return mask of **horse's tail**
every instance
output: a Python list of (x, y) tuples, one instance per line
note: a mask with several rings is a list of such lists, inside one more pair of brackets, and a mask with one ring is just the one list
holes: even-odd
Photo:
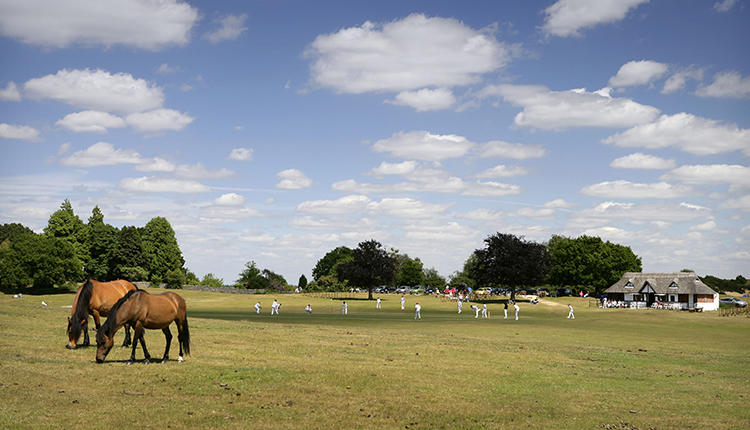
[(182, 329), (178, 336), (178, 340), (183, 351), (185, 355), (190, 355), (190, 337), (187, 317), (186, 315), (182, 323)]
[(93, 284), (89, 277), (79, 290), (74, 307), (75, 305), (75, 310), (72, 316), (71, 327), (71, 334), (77, 339), (81, 335), (83, 322), (87, 321), (88, 317), (88, 307), (93, 291)]

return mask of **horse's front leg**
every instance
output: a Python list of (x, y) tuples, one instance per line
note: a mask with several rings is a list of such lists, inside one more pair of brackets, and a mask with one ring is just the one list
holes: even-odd
[(133, 340), (132, 345), (132, 351), (131, 356), (127, 364), (130, 365), (135, 361), (135, 353), (137, 346), (139, 340), (144, 352), (145, 359), (144, 360), (144, 364), (149, 364), (150, 355), (147, 349), (144, 338), (144, 333), (145, 331), (138, 322), (134, 328)]
[(82, 345), (80, 346), (84, 347), (88, 347), (90, 345), (90, 341), (88, 331), (88, 320), (87, 320), (82, 324), (82, 328), (84, 335), (84, 341)]
[(125, 337), (124, 341), (122, 345), (122, 348), (126, 348), (130, 346), (132, 341), (131, 338), (130, 330), (130, 326), (129, 324), (125, 324), (124, 329), (125, 327)]
[(163, 329), (163, 330), (166, 340), (166, 346), (163, 358), (161, 362), (164, 363), (168, 362), (169, 356), (169, 352), (172, 339), (172, 335), (169, 326), (168, 326)]

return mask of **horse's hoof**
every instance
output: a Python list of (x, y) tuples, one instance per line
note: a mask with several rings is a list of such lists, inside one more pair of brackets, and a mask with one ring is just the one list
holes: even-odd
[(161, 364), (167, 363), (168, 361), (168, 359), (163, 359), (161, 362)]
[(132, 365), (133, 363), (133, 361), (129, 361), (125, 364), (128, 365)]
[(143, 365), (144, 364), (150, 364), (150, 361), (148, 359), (144, 359)]
[(182, 356), (179, 356), (178, 358), (178, 362), (184, 362), (184, 360)]

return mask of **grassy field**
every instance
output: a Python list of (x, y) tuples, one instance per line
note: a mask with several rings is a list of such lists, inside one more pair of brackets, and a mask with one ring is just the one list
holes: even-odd
[[(467, 305), (459, 316), (454, 304), (432, 297), (407, 297), (407, 310), (401, 311), (397, 296), (385, 296), (380, 311), (362, 295), (348, 300), (349, 315), (341, 316), (341, 301), (295, 295), (276, 296), (283, 305), (279, 316), (270, 316), (271, 296), (246, 296), (181, 290), (188, 306), (192, 353), (183, 364), (177, 362), (176, 330), (169, 363), (125, 366), (131, 351), (114, 348), (103, 365), (95, 364), (95, 347), (67, 351), (66, 321), (74, 295), (70, 294), (0, 298), (0, 429), (57, 429), (87, 426), (107, 428), (442, 429), (598, 429), (750, 429), (750, 317), (720, 317), (718, 312), (699, 313), (589, 308), (587, 298), (543, 299), (538, 307), (521, 302), (520, 320), (502, 319), (502, 305), (490, 301), (491, 319), (476, 319)], [(161, 331), (148, 331), (145, 338), (153, 358), (160, 358), (165, 345)], [(414, 302), (422, 304), (422, 320), (414, 321)], [(566, 319), (569, 302), (575, 307), (576, 320)], [(256, 316), (251, 306), (260, 299), (263, 313)], [(308, 302), (314, 309), (312, 316), (303, 311)], [(119, 345), (124, 335), (121, 331), (115, 338)], [(136, 358), (144, 358), (139, 346)]]

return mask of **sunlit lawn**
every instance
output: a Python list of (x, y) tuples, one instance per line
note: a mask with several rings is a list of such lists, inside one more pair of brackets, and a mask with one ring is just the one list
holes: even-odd
[[(503, 319), (500, 302), (490, 302), (491, 319), (476, 319), (467, 303), (459, 316), (454, 303), (426, 296), (407, 296), (407, 309), (401, 312), (398, 295), (381, 295), (384, 307), (379, 310), (363, 295), (347, 299), (350, 314), (341, 316), (341, 301), (297, 295), (255, 296), (179, 291), (187, 299), (192, 354), (182, 363), (124, 365), (131, 351), (114, 348), (103, 365), (95, 364), (95, 347), (67, 351), (65, 329), (73, 294), (22, 297), (0, 296), (0, 428), (71, 428), (85, 425), (108, 428), (249, 428), (340, 429), (363, 428), (557, 428), (670, 428), (750, 429), (750, 317), (721, 317), (717, 312), (693, 313), (674, 311), (591, 309), (587, 298), (545, 299), (537, 306), (521, 303), (520, 320)], [(145, 336), (152, 356), (160, 359), (165, 343), (161, 331), (148, 331)], [(280, 316), (270, 316), (270, 304), (275, 297), (282, 303)], [(422, 320), (414, 320), (414, 302), (422, 304)], [(575, 307), (576, 320), (566, 319), (569, 302)], [(260, 316), (251, 308), (258, 299), (263, 307)], [(308, 302), (314, 308), (311, 316), (303, 311)], [(177, 344), (173, 341), (171, 357), (177, 358)], [(143, 354), (139, 347), (135, 356), (141, 361)]]

